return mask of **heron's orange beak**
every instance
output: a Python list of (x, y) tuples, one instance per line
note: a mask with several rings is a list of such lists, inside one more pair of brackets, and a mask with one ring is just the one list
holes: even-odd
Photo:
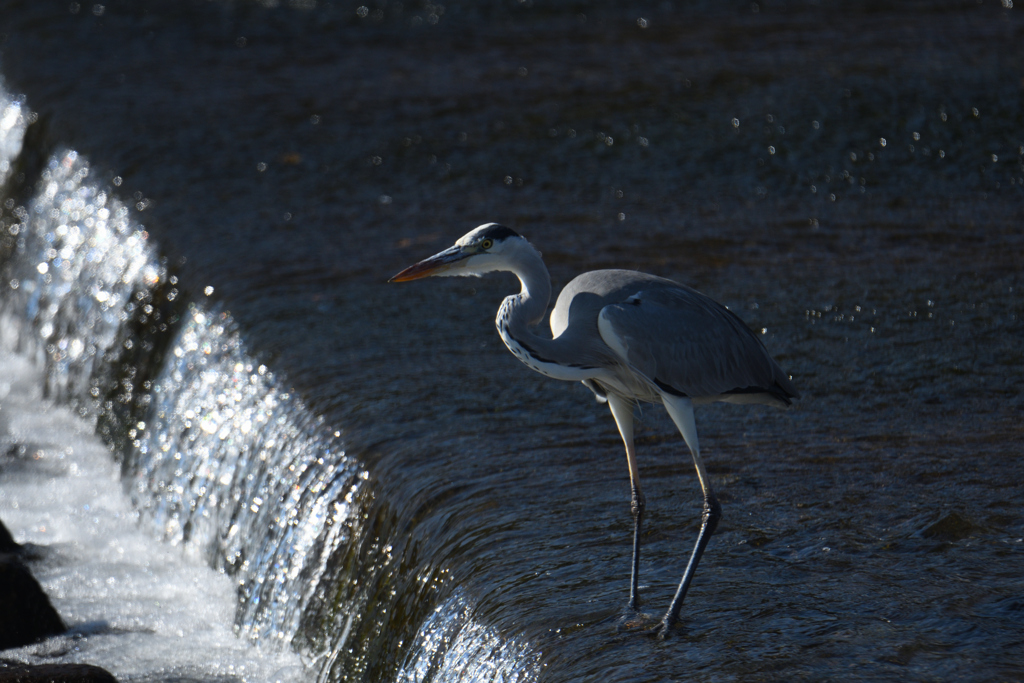
[(388, 282), (403, 282), (427, 277), (441, 273), (448, 270), (456, 263), (461, 261), (471, 255), (466, 253), (458, 246), (453, 246), (429, 258), (419, 262), (403, 270), (391, 278)]

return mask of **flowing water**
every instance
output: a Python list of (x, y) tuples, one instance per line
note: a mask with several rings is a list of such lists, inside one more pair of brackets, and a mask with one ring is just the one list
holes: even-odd
[[(78, 489), (56, 435), (40, 447), (12, 417), (0, 471), (0, 518), (41, 551), (34, 568), (72, 628), (71, 646), (41, 645), (15, 652), (23, 661), (99, 659), (124, 680), (314, 679), (328, 681), (1015, 680), (1024, 678), (1024, 464), (1021, 457), (1024, 362), (1024, 80), (1024, 15), (1010, 3), (664, 3), (624, 8), (612, 3), (193, 2), (37, 3), (0, 1), (0, 284), (7, 387), (4, 411), (55, 424), (78, 440), (68, 409), (108, 444), (125, 496), (100, 499), (119, 521), (96, 549), (73, 542), (97, 480), (111, 477), (94, 457)], [(641, 269), (692, 284), (736, 310), (762, 337), (803, 395), (791, 411), (713, 405), (697, 410), (703, 453), (725, 511), (672, 636), (664, 641), (621, 627), (628, 589), (631, 524), (627, 470), (613, 420), (586, 389), (532, 374), (504, 350), (491, 324), (498, 303), (517, 285), (511, 276), (387, 285), (387, 277), (491, 219), (520, 230), (545, 254), (557, 289), (579, 271), (610, 266)], [(642, 408), (637, 441), (648, 508), (641, 565), (642, 609), (656, 615), (667, 606), (699, 526), (700, 492), (683, 443), (660, 408)], [(65, 569), (119, 544), (143, 556), (141, 568)], [(196, 604), (238, 637), (232, 646), (184, 618)], [(143, 597), (158, 564), (168, 598)], [(55, 480), (68, 494), (23, 508)], [(192, 659), (140, 634), (176, 637)], [(118, 611), (125, 602), (150, 605), (148, 615)], [(123, 635), (124, 659), (110, 658), (111, 640)]]

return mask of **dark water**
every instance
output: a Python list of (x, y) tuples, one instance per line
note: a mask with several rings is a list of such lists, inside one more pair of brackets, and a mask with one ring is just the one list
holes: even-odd
[[(45, 188), (39, 174), (65, 145), (89, 160), (91, 178), (124, 202), (166, 260), (143, 298), (165, 314), (119, 333), (139, 341), (129, 374), (137, 412), (164, 404), (157, 440), (132, 446), (123, 407), (99, 422), (120, 449), (128, 488), (158, 532), (240, 577), (239, 630), (255, 640), (285, 639), (314, 662), (310, 675), (335, 680), (945, 680), (1024, 679), (1024, 492), (1022, 488), (1024, 169), (1024, 14), (999, 3), (791, 3), (675, 4), (520, 3), (327, 3), (266, 7), (249, 3), (0, 3), (0, 75), (37, 115), (7, 187), (6, 225)], [(581, 270), (612, 266), (641, 269), (689, 283), (730, 306), (755, 328), (804, 396), (791, 412), (715, 406), (697, 412), (705, 458), (725, 511), (672, 639), (663, 642), (617, 629), (629, 588), (628, 474), (613, 421), (585, 389), (532, 374), (503, 349), (491, 320), (513, 277), (385, 285), (387, 277), (491, 219), (515, 227), (543, 250), (557, 287)], [(681, 440), (660, 409), (646, 408), (637, 432), (649, 507), (641, 570), (644, 607), (657, 614), (667, 605), (699, 525), (700, 491)], [(189, 383), (190, 354), (212, 340), (219, 376), (244, 385), (261, 363), (277, 376), (251, 395), (254, 407), (272, 393), (295, 410), (261, 413), (285, 431), (241, 450), (203, 445), (185, 414), (226, 394)], [(344, 531), (323, 522), (315, 539), (285, 542), (289, 509), (319, 518), (345, 502)], [(277, 542), (317, 558), (294, 572), (278, 569)], [(225, 458), (242, 458), (222, 492), (236, 507), (209, 499)], [(151, 459), (156, 444), (174, 442), (191, 466)], [(235, 510), (234, 524), (202, 510)]]

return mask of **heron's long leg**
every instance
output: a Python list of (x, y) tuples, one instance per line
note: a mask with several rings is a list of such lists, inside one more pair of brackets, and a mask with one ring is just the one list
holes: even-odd
[(687, 398), (672, 396), (664, 396), (664, 404), (671, 418), (679, 429), (692, 454), (704, 498), (704, 508), (701, 527), (696, 544), (679, 586), (670, 606), (664, 617), (661, 634), (665, 635), (669, 629), (678, 619), (682, 604), (701, 557), (714, 531), (721, 516), (721, 507), (713, 491), (706, 471), (699, 453), (699, 445), (691, 400)]
[(639, 606), (639, 597), (638, 593), (641, 528), (645, 504), (645, 499), (639, 483), (639, 473), (636, 458), (633, 437), (633, 402), (610, 393), (607, 396), (610, 408), (625, 446), (627, 457), (631, 486), (631, 509), (634, 521), (634, 535), (629, 604), (630, 609), (636, 610)]

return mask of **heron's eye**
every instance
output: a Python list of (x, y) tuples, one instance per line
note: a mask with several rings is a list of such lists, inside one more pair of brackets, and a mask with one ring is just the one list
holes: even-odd
[(493, 245), (493, 240), (489, 239), (485, 239), (480, 242), (480, 248), (484, 250), (490, 249)]

